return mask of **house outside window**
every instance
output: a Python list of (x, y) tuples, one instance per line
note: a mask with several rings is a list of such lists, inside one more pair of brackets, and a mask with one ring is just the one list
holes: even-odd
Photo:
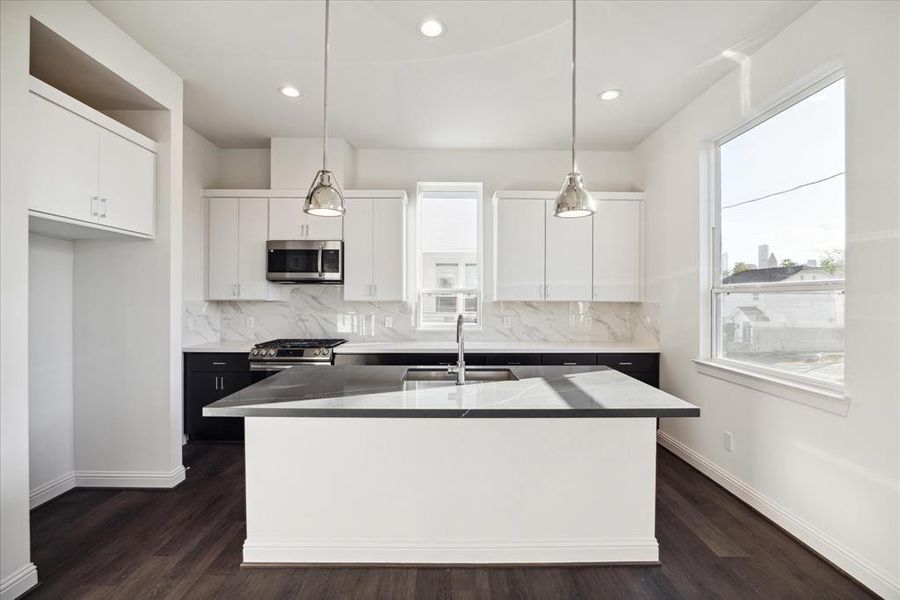
[(844, 81), (839, 73), (812, 87), (716, 143), (716, 208), (713, 240), (712, 331), (712, 359), (831, 388), (843, 385), (844, 345), (844, 258), (845, 234)]
[(418, 307), (419, 329), (454, 329), (458, 315), (463, 314), (465, 325), (477, 328), (481, 323), (481, 243), (482, 185), (478, 183), (420, 183), (418, 187), (417, 221)]

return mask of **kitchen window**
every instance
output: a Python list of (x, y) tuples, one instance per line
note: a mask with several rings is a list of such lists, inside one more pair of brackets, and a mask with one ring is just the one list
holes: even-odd
[(836, 73), (715, 143), (716, 196), (713, 233), (712, 308), (712, 362), (780, 380), (838, 391), (843, 386), (844, 372), (845, 175), (844, 78)]
[(419, 183), (417, 208), (418, 322), (421, 329), (454, 329), (458, 315), (462, 314), (467, 326), (481, 326), (481, 243), (482, 185), (478, 183)]

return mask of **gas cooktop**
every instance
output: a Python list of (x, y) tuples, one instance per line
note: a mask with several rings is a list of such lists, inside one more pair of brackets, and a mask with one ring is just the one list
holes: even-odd
[(260, 363), (300, 364), (307, 363), (320, 363), (331, 364), (333, 359), (332, 348), (344, 343), (347, 339), (278, 339), (256, 344), (250, 353), (250, 360)]

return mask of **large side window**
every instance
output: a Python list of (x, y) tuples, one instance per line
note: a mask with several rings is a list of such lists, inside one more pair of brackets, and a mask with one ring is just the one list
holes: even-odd
[(482, 185), (466, 183), (420, 183), (418, 192), (417, 223), (419, 282), (418, 297), (419, 327), (425, 329), (444, 329), (454, 327), (459, 314), (463, 314), (466, 325), (481, 325), (481, 231), (480, 220), (482, 201)]
[(714, 358), (783, 375), (837, 385), (843, 384), (844, 344), (845, 153), (844, 116), (844, 80), (833, 76), (717, 143), (717, 225), (714, 230), (713, 343)]

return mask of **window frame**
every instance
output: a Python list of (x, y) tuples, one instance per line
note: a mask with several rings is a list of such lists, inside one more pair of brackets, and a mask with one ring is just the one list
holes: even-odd
[[(477, 298), (475, 323), (463, 323), (466, 330), (479, 331), (483, 330), (484, 280), (485, 280), (483, 222), (483, 182), (417, 182), (416, 203), (415, 208), (416, 272), (414, 297), (416, 305), (416, 329), (423, 331), (446, 331), (455, 330), (455, 323), (426, 323), (424, 320), (422, 296), (426, 294), (437, 294), (442, 295), (475, 293)], [(450, 288), (423, 288), (424, 270), (422, 244), (422, 210), (424, 193), (433, 191), (448, 192), (446, 191), (474, 192), (476, 196), (477, 228), (476, 235), (476, 257), (478, 274), (475, 288), (462, 287)], [(459, 269), (463, 279), (459, 283), (465, 284), (464, 274), (465, 270), (464, 266)]]
[[(763, 382), (764, 386), (751, 386), (771, 392), (773, 385), (792, 388), (792, 392), (800, 391), (825, 398), (830, 404), (837, 402), (841, 405), (836, 412), (844, 412), (843, 403), (848, 401), (843, 393), (844, 384), (742, 361), (731, 359), (721, 355), (722, 297), (730, 293), (755, 293), (830, 292), (845, 293), (845, 277), (839, 280), (797, 281), (792, 282), (728, 284), (722, 284), (721, 195), (721, 148), (725, 144), (845, 77), (844, 68), (838, 68), (776, 103), (766, 110), (709, 143), (710, 229), (708, 299), (709, 306), (706, 351), (700, 353), (704, 358), (696, 362), (701, 373), (747, 385), (748, 378), (757, 378)], [(847, 247), (846, 217), (844, 223), (844, 254), (846, 265)], [(845, 173), (844, 211), (846, 216), (846, 177)], [(795, 392), (783, 396), (795, 399)]]

